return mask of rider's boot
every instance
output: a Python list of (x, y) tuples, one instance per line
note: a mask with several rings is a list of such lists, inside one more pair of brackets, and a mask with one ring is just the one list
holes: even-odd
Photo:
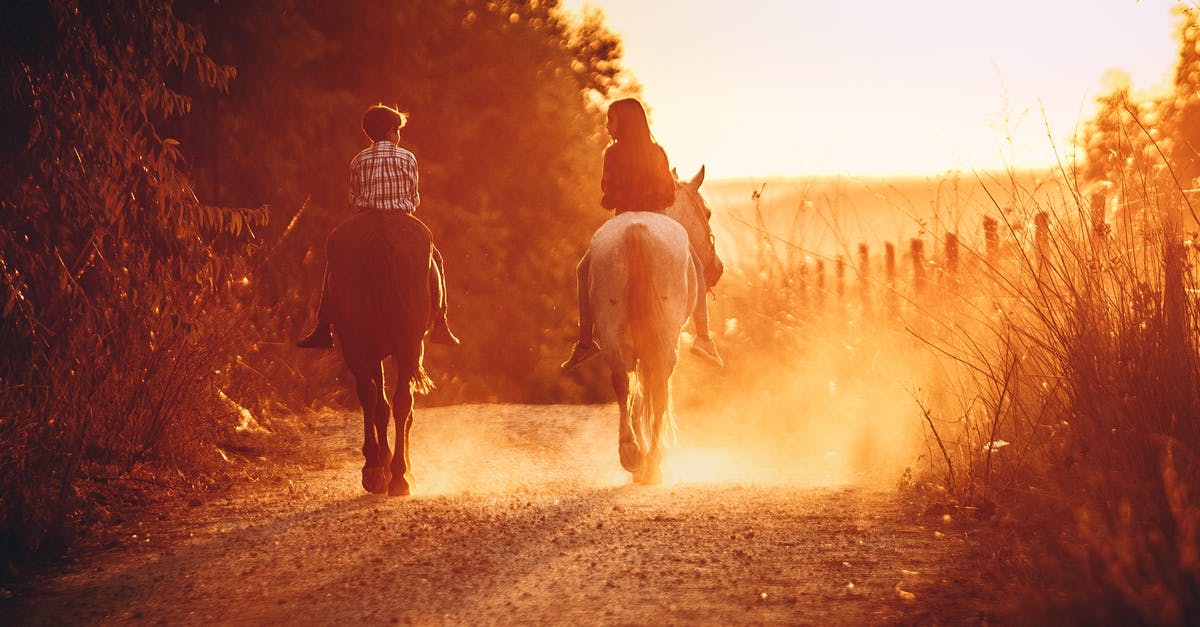
[(436, 317), (433, 325), (429, 332), (429, 338), (432, 343), (454, 346), (461, 346), (461, 342), (449, 329), (447, 319), (443, 316)]
[(697, 336), (694, 341), (690, 349), (692, 353), (718, 367), (724, 367), (723, 360), (718, 353), (715, 345), (711, 338), (707, 336)]
[(581, 340), (575, 341), (570, 358), (560, 365), (561, 370), (565, 372), (571, 372), (586, 362), (601, 354), (601, 349), (597, 343), (593, 340)]

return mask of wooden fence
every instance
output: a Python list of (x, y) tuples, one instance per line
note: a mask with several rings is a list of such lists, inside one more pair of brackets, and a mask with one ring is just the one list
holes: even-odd
[[(994, 217), (982, 218), (982, 247), (968, 245), (954, 232), (945, 232), (935, 239), (935, 252), (927, 251), (927, 238), (911, 238), (902, 251), (896, 243), (884, 241), (882, 255), (874, 254), (866, 242), (857, 244), (853, 264), (842, 255), (826, 256), (809, 255), (811, 262), (794, 262), (791, 275), (798, 280), (803, 299), (821, 308), (831, 304), (841, 306), (858, 304), (864, 313), (879, 309), (894, 316), (905, 305), (934, 306), (977, 294), (997, 294), (1007, 289), (1018, 288), (1027, 280), (1030, 287), (1051, 279), (1051, 269), (1054, 264), (1091, 264), (1094, 272), (1104, 272), (1105, 263), (1095, 261), (1115, 253), (1111, 224), (1105, 223), (1103, 205), (1094, 201), (1091, 210), (1091, 223), (1078, 232), (1084, 241), (1071, 244), (1088, 247), (1092, 261), (1069, 258), (1078, 251), (1064, 251), (1063, 238), (1054, 239), (1054, 224), (1046, 211), (1037, 213), (1033, 218), (1030, 231), (1005, 227)], [(1143, 234), (1134, 238), (1160, 266), (1151, 270), (1160, 274), (1152, 283), (1163, 286), (1164, 307), (1172, 308), (1175, 295), (1184, 293), (1183, 286), (1193, 269), (1187, 254), (1194, 249), (1181, 245), (1163, 249), (1162, 240)]]

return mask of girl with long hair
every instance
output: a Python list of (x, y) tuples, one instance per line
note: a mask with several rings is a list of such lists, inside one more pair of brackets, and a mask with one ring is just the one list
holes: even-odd
[[(675, 183), (665, 151), (654, 139), (650, 132), (644, 108), (637, 99), (625, 98), (611, 103), (607, 113), (607, 130), (613, 141), (605, 148), (601, 184), (601, 206), (618, 214), (631, 211), (661, 212), (675, 202)], [(579, 311), (579, 338), (573, 347), (571, 357), (560, 366), (565, 371), (571, 371), (599, 354), (601, 350), (593, 338), (593, 324), (588, 290), (590, 265), (590, 251), (585, 253), (577, 268)], [(708, 332), (706, 293), (700, 289), (692, 316), (697, 332), (691, 352), (719, 366), (723, 363)]]

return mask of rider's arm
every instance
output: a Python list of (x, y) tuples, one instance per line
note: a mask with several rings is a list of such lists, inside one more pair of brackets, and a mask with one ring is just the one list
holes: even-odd
[(617, 165), (616, 161), (617, 145), (616, 143), (605, 150), (601, 185), (602, 196), (601, 205), (604, 209), (614, 210), (618, 208), (623, 200), (624, 192), (616, 182), (617, 178), (616, 173)]

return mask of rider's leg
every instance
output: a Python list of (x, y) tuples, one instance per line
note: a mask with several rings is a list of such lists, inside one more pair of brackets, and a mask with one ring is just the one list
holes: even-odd
[(577, 284), (579, 315), (579, 338), (573, 346), (571, 356), (559, 366), (564, 370), (570, 371), (599, 354), (600, 348), (593, 339), (593, 323), (590, 305), (589, 285), (590, 265), (590, 249), (582, 257), (577, 267)]
[(315, 329), (305, 337), (297, 341), (296, 345), (302, 348), (319, 348), (323, 349), (332, 348), (333, 344), (332, 330), (328, 312), (329, 290), (329, 274), (327, 268), (324, 274), (319, 306), (318, 305), (317, 320)]
[(447, 318), (447, 291), (444, 268), (444, 260), (438, 248), (431, 244), (431, 252), (432, 262), (429, 274), (429, 278), (431, 297), (431, 306), (433, 322), (429, 333), (431, 342), (450, 345), (459, 345), (460, 341), (449, 329)]
[(585, 252), (577, 267), (577, 290), (579, 314), (579, 343), (588, 344), (593, 342), (593, 323), (590, 302), (590, 292), (589, 288), (590, 276), (590, 250)]
[(695, 338), (690, 351), (695, 354), (718, 366), (723, 366), (723, 362), (709, 333), (708, 322), (706, 281), (703, 267), (693, 249), (690, 253), (690, 259), (698, 282), (696, 299), (692, 314), (692, 318), (695, 329)]

